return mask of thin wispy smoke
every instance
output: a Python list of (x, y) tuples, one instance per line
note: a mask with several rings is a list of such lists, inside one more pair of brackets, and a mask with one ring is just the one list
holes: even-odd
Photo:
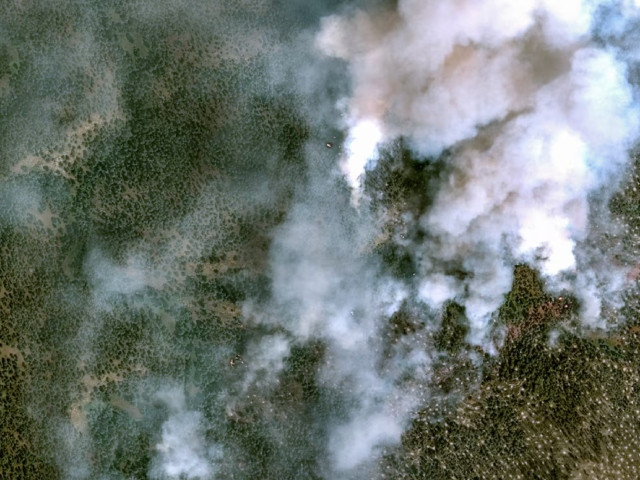
[(215, 463), (222, 455), (222, 448), (217, 445), (207, 445), (203, 432), (205, 425), (202, 413), (194, 410), (189, 410), (186, 405), (186, 399), (183, 391), (179, 388), (167, 388), (158, 392), (157, 396), (167, 407), (170, 415), (162, 425), (160, 442), (155, 447), (158, 453), (154, 461), (150, 474), (151, 478), (161, 479), (184, 478), (190, 479), (203, 478), (215, 478), (216, 474)]
[[(418, 412), (438, 415), (469, 394), (510, 339), (500, 313), (519, 263), (528, 265), (542, 276), (541, 292), (570, 297), (562, 323), (549, 337), (549, 345), (562, 344), (562, 329), (605, 328), (607, 308), (621, 306), (635, 254), (608, 250), (602, 236), (624, 230), (609, 214), (609, 202), (622, 182), (640, 130), (638, 93), (640, 0), (440, 0), (306, 1), (138, 0), (106, 6), (80, 3), (8, 2), (1, 54), (9, 67), (0, 74), (0, 104), (4, 142), (0, 196), (3, 241), (0, 310), (9, 319), (2, 360), (21, 359), (34, 386), (17, 397), (33, 396), (23, 411), (50, 450), (42, 457), (67, 478), (248, 479), (321, 478), (343, 480), (384, 477), (380, 464), (398, 453)], [(459, 320), (451, 342), (439, 339), (450, 316)], [(51, 387), (52, 402), (38, 390)], [(27, 446), (31, 432), (15, 439)]]
[[(450, 2), (400, 0), (395, 11), (380, 9), (325, 17), (314, 42), (318, 50), (347, 62), (352, 84), (351, 95), (336, 105), (345, 114), (341, 126), (348, 130), (339, 167), (352, 191), (351, 206), (325, 202), (334, 196), (326, 172), (312, 168), (300, 199), (275, 237), (271, 257), (275, 318), (295, 339), (320, 338), (328, 344), (327, 362), (320, 376), (324, 386), (334, 388), (345, 398), (346, 413), (335, 418), (328, 438), (329, 477), (359, 476), (381, 452), (381, 446), (397, 444), (414, 407), (427, 395), (428, 369), (437, 354), (420, 335), (435, 324), (435, 320), (404, 340), (406, 348), (391, 356), (388, 369), (379, 366), (390, 357), (384, 348), (382, 325), (408, 299), (420, 301), (435, 310), (451, 299), (464, 306), (471, 328), (467, 340), (494, 354), (490, 323), (511, 287), (513, 266), (520, 261), (536, 266), (555, 288), (571, 290), (581, 301), (584, 324), (599, 325), (600, 297), (612, 289), (602, 288), (603, 276), (594, 269), (598, 258), (580, 251), (580, 244), (589, 234), (590, 194), (615, 186), (621, 178), (640, 123), (624, 57), (614, 46), (596, 44), (591, 37), (593, 20), (606, 2), (529, 0), (524, 2), (458, 0)], [(359, 255), (376, 236), (376, 221), (367, 215), (363, 177), (377, 163), (380, 147), (401, 137), (418, 158), (429, 159), (449, 151), (447, 175), (442, 178), (430, 209), (403, 217), (420, 236), (396, 239), (409, 253), (418, 273), (410, 285), (395, 281)], [(317, 153), (309, 151), (309, 163), (321, 164)], [(629, 4), (618, 14), (636, 15)], [(411, 387), (422, 383), (419, 396)]]
[[(387, 276), (361, 254), (375, 234), (373, 217), (356, 215), (341, 193), (339, 182), (326, 175), (331, 159), (326, 153), (309, 148), (307, 154), (310, 161), (311, 179), (280, 229), (276, 233), (271, 253), (273, 294), (269, 308), (247, 304), (245, 314), (256, 321), (267, 325), (284, 327), (296, 343), (318, 338), (327, 345), (326, 357), (319, 381), (346, 405), (353, 405), (340, 412), (336, 412), (327, 447), (330, 462), (324, 469), (329, 478), (340, 478), (347, 472), (364, 464), (370, 464), (380, 446), (398, 443), (410, 410), (419, 404), (421, 392), (417, 385), (426, 383), (429, 357), (415, 353), (410, 363), (404, 355), (389, 359), (385, 367), (381, 369), (382, 353), (386, 340), (383, 332), (386, 319), (399, 308), (407, 293), (402, 284)], [(282, 339), (265, 337), (263, 342), (249, 349), (246, 361), (259, 367), (281, 365), (276, 355), (287, 356), (289, 351)], [(409, 351), (419, 347), (415, 344), (406, 346)], [(254, 368), (248, 378), (255, 377)], [(407, 381), (399, 380), (403, 373)]]

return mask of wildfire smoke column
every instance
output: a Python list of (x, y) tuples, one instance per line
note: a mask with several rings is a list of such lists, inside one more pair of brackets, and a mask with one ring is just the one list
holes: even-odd
[[(375, 166), (378, 146), (401, 136), (419, 159), (437, 156), (446, 149), (451, 152), (450, 173), (440, 182), (434, 204), (417, 219), (428, 240), (410, 245), (421, 272), (420, 298), (435, 307), (453, 298), (464, 305), (472, 325), (471, 341), (484, 343), (489, 320), (510, 287), (514, 260), (535, 264), (546, 277), (561, 288), (580, 288), (585, 323), (598, 325), (602, 292), (595, 284), (604, 282), (588, 267), (591, 259), (577, 260), (576, 250), (589, 231), (589, 194), (617, 184), (627, 164), (628, 152), (638, 133), (638, 116), (632, 87), (628, 80), (628, 52), (592, 39), (593, 26), (605, 31), (635, 21), (638, 11), (635, 5), (598, 1), (574, 0), (560, 3), (547, 0), (432, 1), (400, 0), (395, 11), (357, 11), (349, 15), (325, 17), (315, 43), (325, 53), (347, 61), (352, 79), (352, 95), (346, 100), (348, 137), (341, 165), (357, 203), (363, 192), (362, 182), (367, 166)], [(455, 264), (469, 274), (462, 280), (450, 276), (446, 267)]]

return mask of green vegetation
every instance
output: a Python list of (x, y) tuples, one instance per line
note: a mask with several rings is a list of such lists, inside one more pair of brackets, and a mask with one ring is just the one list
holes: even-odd
[[(243, 381), (253, 366), (242, 357), (256, 339), (285, 330), (254, 319), (243, 310), (244, 300), (265, 301), (270, 294), (269, 249), (274, 233), (286, 217), (306, 170), (305, 149), (314, 132), (299, 112), (298, 98), (270, 82), (270, 38), (293, 36), (281, 25), (309, 26), (315, 20), (304, 12), (336, 6), (337, 1), (288, 8), (286, 22), (265, 2), (167, 2), (166, 12), (148, 10), (145, 2), (23, 1), (3, 1), (0, 13), (0, 479), (147, 479), (169, 408), (156, 398), (160, 385), (172, 381), (185, 391), (187, 407), (203, 413), (203, 437), (211, 444), (225, 443), (224, 479), (317, 479), (322, 471), (329, 419), (345, 407), (318, 379), (328, 348), (321, 340), (294, 341), (274, 386), (262, 390)], [(424, 333), (424, 350), (433, 356), (433, 384), (400, 447), (385, 457), (382, 471), (389, 479), (639, 479), (640, 455), (634, 447), (639, 434), (640, 295), (633, 290), (613, 314), (621, 326), (598, 338), (577, 329), (579, 306), (574, 298), (549, 294), (539, 274), (528, 265), (515, 266), (513, 287), (496, 316), (495, 338), (504, 337), (495, 358), (468, 343), (469, 326), (463, 306), (449, 301), (438, 314), (408, 300), (388, 321), (383, 331), (389, 358), (409, 334)], [(400, 140), (365, 179), (372, 207), (381, 217), (382, 233), (361, 253), (395, 279), (409, 284), (419, 271), (404, 243), (404, 213), (419, 218), (433, 204), (439, 182), (449, 167), (446, 156), (418, 162)], [(602, 239), (603, 248), (622, 242), (616, 257), (625, 263), (637, 253), (640, 227), (638, 177), (636, 172), (611, 203), (611, 210), (627, 229)], [(418, 243), (427, 232), (409, 232)], [(638, 280), (638, 266), (628, 281)]]
[[(455, 405), (427, 407), (418, 414), (410, 431), (404, 435), (401, 453), (387, 459), (391, 478), (422, 479), (537, 479), (636, 478), (640, 462), (640, 454), (631, 446), (640, 431), (638, 417), (640, 376), (638, 372), (640, 337), (635, 327), (625, 327), (605, 338), (587, 338), (572, 331), (569, 320), (576, 312), (575, 301), (546, 294), (536, 271), (521, 264), (515, 268), (513, 286), (500, 311), (499, 321), (507, 327), (505, 343), (496, 358), (487, 364), (480, 385)], [(447, 320), (439, 336), (443, 339), (451, 338), (451, 320)], [(460, 316), (459, 308), (448, 305), (445, 316)]]

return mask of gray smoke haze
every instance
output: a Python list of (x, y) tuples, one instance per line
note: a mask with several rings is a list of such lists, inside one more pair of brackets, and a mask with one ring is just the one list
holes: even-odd
[[(494, 354), (499, 347), (491, 337), (492, 321), (511, 286), (514, 264), (524, 262), (537, 267), (556, 291), (570, 291), (582, 302), (581, 321), (589, 327), (605, 326), (600, 307), (604, 297), (613, 305), (623, 290), (629, 266), (601, 269), (607, 255), (581, 246), (590, 234), (590, 199), (595, 192), (613, 192), (625, 173), (629, 152), (639, 133), (638, 105), (629, 82), (625, 52), (613, 45), (601, 45), (591, 39), (594, 19), (609, 2), (493, 1), (405, 1), (398, 2), (397, 10), (371, 9), (324, 17), (314, 43), (321, 52), (346, 61), (351, 78), (351, 94), (335, 103), (348, 133), (339, 166), (352, 190), (350, 207), (335, 201), (330, 171), (311, 167), (306, 186), (282, 227), (276, 233), (271, 252), (274, 314), (257, 314), (260, 322), (276, 322), (297, 339), (322, 338), (330, 349), (320, 377), (323, 384), (342, 392), (348, 406), (345, 418), (333, 422), (328, 445), (332, 468), (328, 478), (363, 478), (362, 466), (375, 459), (383, 446), (397, 443), (413, 410), (428, 393), (428, 372), (435, 355), (418, 331), (404, 340), (404, 349), (389, 357), (384, 348), (381, 326), (408, 299), (419, 300), (436, 311), (450, 300), (464, 305), (471, 329), (467, 340)], [(375, 239), (379, 219), (367, 213), (371, 193), (364, 190), (365, 171), (375, 168), (381, 149), (401, 137), (417, 156), (427, 159), (448, 151), (448, 172), (441, 180), (432, 206), (424, 212), (404, 214), (405, 231), (422, 232), (423, 236), (397, 235), (396, 241), (409, 252), (419, 275), (409, 284), (392, 279), (361, 255)], [(619, 5), (610, 28), (635, 20), (639, 12), (633, 4)], [(311, 165), (322, 165), (313, 149), (306, 154)], [(462, 279), (451, 271), (465, 272)]]
[[(454, 404), (479, 383), (485, 363), (500, 352), (505, 333), (495, 319), (513, 283), (514, 266), (526, 263), (540, 272), (549, 291), (578, 298), (577, 323), (586, 329), (607, 328), (604, 310), (620, 306), (632, 265), (611, 261), (619, 252), (601, 241), (602, 232), (622, 231), (606, 210), (610, 199), (623, 180), (640, 128), (635, 25), (640, 23), (639, 2), (594, 0), (405, 0), (349, 3), (260, 0), (232, 2), (172, 1), (159, 4), (142, 0), (109, 7), (39, 8), (36, 2), (17, 2), (11, 18), (23, 19), (23, 7), (37, 19), (58, 15), (51, 33), (26, 24), (35, 53), (4, 47), (0, 53), (10, 66), (0, 72), (0, 97), (3, 155), (0, 189), (0, 221), (14, 250), (28, 259), (6, 267), (19, 281), (0, 283), (0, 305), (14, 327), (33, 331), (1, 343), (12, 346), (32, 334), (38, 347), (25, 362), (36, 364), (28, 418), (36, 419), (51, 461), (65, 478), (244, 479), (326, 478), (331, 480), (385, 478), (380, 461), (396, 453), (418, 410)], [(437, 172), (412, 192), (417, 202), (384, 202), (391, 182), (375, 183), (385, 172), (404, 173), (407, 151), (413, 162)], [(464, 321), (462, 348), (446, 350), (436, 340), (452, 305)], [(436, 381), (452, 370), (463, 371), (448, 391)], [(55, 402), (40, 397), (37, 385), (55, 385)], [(6, 291), (34, 290), (35, 299), (25, 295), (7, 302)]]
[[(340, 169), (352, 190), (347, 204), (331, 150), (317, 148), (322, 138), (314, 138), (305, 152), (308, 171), (283, 224), (275, 231), (270, 251), (271, 298), (265, 303), (245, 302), (244, 316), (256, 324), (285, 331), (253, 343), (244, 354), (248, 367), (242, 392), (275, 387), (291, 346), (318, 338), (328, 347), (317, 380), (340, 400), (341, 408), (328, 418), (325, 478), (363, 478), (374, 475), (376, 462), (386, 448), (397, 444), (415, 409), (429, 398), (431, 367), (439, 356), (428, 337), (439, 326), (437, 312), (448, 300), (464, 305), (471, 329), (467, 340), (494, 354), (498, 347), (491, 338), (491, 320), (511, 286), (513, 266), (521, 261), (537, 266), (553, 288), (571, 291), (582, 301), (582, 321), (589, 326), (601, 325), (600, 299), (607, 294), (611, 302), (622, 291), (626, 268), (608, 269), (604, 275), (597, 267), (604, 261), (594, 252), (580, 251), (581, 242), (589, 235), (590, 195), (605, 188), (612, 191), (624, 173), (629, 151), (639, 131), (638, 113), (622, 50), (590, 40), (593, 22), (601, 3), (574, 1), (559, 6), (556, 2), (399, 2), (395, 11), (378, 8), (325, 17), (313, 41), (320, 52), (346, 61), (351, 80), (351, 93), (334, 104), (342, 119), (334, 126), (347, 129)], [(402, 137), (418, 157), (434, 157), (449, 149), (449, 173), (440, 182), (432, 207), (416, 216), (409, 211), (402, 217), (406, 230), (426, 232), (419, 242), (410, 235), (397, 235), (396, 242), (410, 253), (418, 275), (409, 282), (396, 279), (367, 254), (381, 234), (385, 213), (369, 211), (369, 195), (362, 184), (366, 169), (374, 169), (381, 147)], [(409, 302), (419, 301), (430, 308), (423, 325), (390, 348), (384, 325)], [(301, 91), (314, 91), (313, 68), (302, 71)], [(327, 120), (332, 109), (323, 104), (307, 110)], [(620, 14), (633, 19), (636, 8), (626, 4)], [(466, 273), (463, 279), (451, 273), (453, 267)]]
[[(386, 320), (398, 309), (409, 293), (401, 283), (386, 275), (364, 255), (376, 236), (375, 219), (363, 213), (359, 216), (346, 201), (345, 191), (333, 172), (332, 156), (325, 151), (309, 148), (306, 153), (310, 163), (310, 180), (300, 192), (300, 197), (280, 229), (276, 232), (271, 252), (273, 303), (268, 314), (248, 304), (246, 314), (262, 323), (281, 326), (298, 341), (320, 339), (327, 344), (325, 365), (320, 373), (321, 384), (335, 392), (349, 408), (329, 421), (335, 425), (331, 430), (328, 442), (330, 465), (326, 470), (327, 478), (340, 478), (344, 472), (376, 459), (374, 453), (380, 446), (398, 443), (410, 410), (417, 405), (428, 377), (427, 370), (429, 359), (422, 350), (423, 342), (395, 347), (406, 350), (386, 359), (383, 352), (386, 339), (383, 331)], [(256, 362), (265, 357), (265, 352), (246, 360)], [(275, 353), (271, 345), (267, 343), (268, 352)]]

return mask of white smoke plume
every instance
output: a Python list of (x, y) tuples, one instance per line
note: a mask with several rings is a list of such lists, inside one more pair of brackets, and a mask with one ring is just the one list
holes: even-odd
[[(599, 325), (601, 295), (621, 286), (622, 269), (599, 273), (595, 265), (603, 261), (579, 248), (590, 232), (590, 195), (618, 184), (640, 125), (624, 56), (614, 47), (592, 39), (593, 22), (606, 2), (575, 0), (560, 3), (547, 0), (507, 1), (503, 0), (471, 1), (400, 0), (395, 11), (380, 9), (325, 17), (314, 43), (323, 53), (346, 61), (352, 80), (351, 96), (338, 103), (346, 118), (341, 125), (347, 132), (339, 167), (352, 191), (351, 206), (341, 203), (335, 180), (327, 174), (327, 154), (308, 148), (309, 178), (282, 227), (276, 232), (271, 252), (272, 304), (266, 309), (248, 305), (244, 313), (262, 323), (286, 329), (293, 343), (319, 337), (328, 347), (319, 381), (344, 399), (345, 411), (334, 415), (329, 433), (327, 478), (364, 478), (386, 446), (397, 444), (415, 408), (425, 401), (431, 368), (438, 355), (428, 345), (429, 321), (388, 350), (383, 327), (405, 301), (420, 301), (437, 310), (450, 299), (464, 306), (471, 328), (468, 340), (492, 353), (496, 347), (489, 338), (491, 320), (511, 287), (514, 264), (525, 261), (538, 268), (554, 288), (572, 290), (582, 302), (584, 324)], [(363, 181), (366, 170), (375, 167), (381, 147), (402, 138), (418, 158), (429, 159), (448, 151), (447, 168), (429, 209), (402, 217), (422, 234), (419, 240), (398, 235), (396, 242), (409, 252), (419, 274), (412, 282), (401, 282), (384, 273), (363, 254), (379, 233), (375, 217), (368, 211)], [(267, 342), (253, 350), (256, 363), (283, 364), (260, 350)], [(637, 15), (634, 5), (618, 4), (619, 19)], [(283, 358), (289, 348), (278, 348)]]
[[(270, 253), (271, 297), (266, 301), (245, 302), (244, 317), (267, 331), (248, 341), (242, 354), (242, 375), (236, 388), (222, 395), (227, 416), (233, 419), (250, 398), (275, 392), (293, 345), (319, 339), (324, 347), (323, 364), (317, 379), (323, 391), (337, 399), (335, 411), (328, 412), (320, 422), (328, 423), (325, 453), (328, 461), (317, 467), (325, 478), (374, 478), (375, 464), (387, 448), (398, 444), (416, 409), (425, 404), (438, 354), (430, 335), (439, 327), (437, 311), (450, 299), (463, 305), (472, 327), (468, 340), (493, 353), (489, 323), (512, 284), (513, 264), (531, 262), (558, 288), (572, 289), (582, 296), (584, 322), (598, 324), (603, 280), (591, 255), (580, 253), (580, 244), (590, 233), (590, 194), (618, 182), (640, 124), (624, 58), (612, 47), (595, 42), (590, 35), (601, 2), (573, 0), (561, 4), (547, 0), (428, 1), (400, 0), (395, 11), (381, 9), (325, 18), (315, 42), (324, 53), (345, 60), (351, 74), (352, 96), (339, 104), (346, 115), (342, 127), (347, 130), (339, 169), (352, 190), (351, 204), (346, 201), (343, 180), (332, 175), (335, 153), (316, 138), (306, 150), (307, 176), (283, 222), (274, 233)], [(380, 234), (379, 220), (368, 208), (362, 180), (368, 168), (374, 168), (384, 144), (401, 137), (421, 159), (449, 152), (448, 166), (429, 209), (403, 217), (423, 233), (420, 242), (410, 237), (395, 240), (410, 253), (418, 274), (413, 280), (398, 280), (368, 255)], [(163, 427), (153, 474), (157, 476), (214, 477), (217, 458), (202, 438), (202, 416), (185, 408), (184, 399), (168, 404), (173, 412)], [(424, 322), (399, 339), (389, 340), (389, 318), (410, 303), (427, 305)], [(619, 15), (635, 15), (635, 7), (625, 4)], [(265, 400), (260, 408), (271, 415), (276, 407)], [(617, 286), (618, 272), (609, 272), (608, 284)]]
[(158, 399), (165, 403), (169, 410), (169, 417), (162, 426), (162, 432), (161, 441), (155, 446), (158, 453), (150, 472), (150, 477), (158, 479), (172, 479), (176, 478), (199, 479), (216, 478), (215, 464), (223, 452), (218, 445), (208, 445), (203, 435), (204, 419), (201, 413), (187, 408), (184, 392), (178, 388), (167, 388), (157, 393)]
[[(357, 12), (351, 15), (326, 17), (315, 43), (325, 53), (348, 61), (352, 79), (352, 95), (347, 101), (349, 135), (341, 166), (357, 200), (362, 194), (362, 180), (368, 163), (375, 166), (377, 146), (397, 138), (404, 138), (419, 157), (435, 157), (447, 149), (451, 152), (450, 172), (440, 185), (433, 206), (418, 219), (429, 240), (412, 245), (422, 276), (420, 299), (435, 307), (452, 298), (465, 305), (472, 325), (472, 342), (481, 343), (486, 339), (488, 322), (510, 287), (514, 260), (536, 264), (544, 275), (569, 288), (581, 285), (585, 294), (584, 322), (597, 326), (600, 307), (593, 305), (593, 288), (584, 289), (595, 275), (588, 264), (577, 265), (576, 248), (589, 232), (589, 194), (617, 183), (624, 171), (629, 149), (638, 135), (638, 115), (623, 56), (615, 48), (593, 41), (590, 34), (600, 8), (613, 2), (578, 0), (563, 2), (529, 0), (520, 2), (455, 0), (449, 2), (401, 0), (396, 11)], [(629, 2), (619, 5), (618, 23), (638, 15), (636, 6)], [(446, 265), (460, 264), (468, 275), (463, 282), (448, 275)], [(573, 286), (558, 280), (567, 272), (579, 275)]]
[[(171, 2), (162, 9), (142, 1), (132, 7), (147, 25), (161, 25), (188, 12), (189, 23), (171, 55), (186, 59), (155, 78), (152, 98), (180, 120), (194, 99), (163, 91), (191, 67), (198, 72), (180, 90), (218, 89), (209, 76), (240, 83), (219, 96), (239, 99), (219, 107), (202, 124), (203, 145), (196, 156), (220, 155), (220, 167), (204, 175), (197, 194), (160, 226), (155, 223), (119, 257), (94, 245), (82, 257), (93, 316), (79, 330), (75, 344), (97, 351), (81, 360), (97, 370), (103, 346), (92, 338), (112, 327), (101, 316), (132, 297), (145, 297), (121, 312), (128, 315), (146, 302), (155, 315), (143, 311), (154, 333), (139, 342), (159, 339), (176, 347), (164, 352), (185, 378), (153, 394), (167, 409), (152, 437), (153, 459), (143, 470), (151, 478), (326, 478), (331, 480), (378, 478), (377, 461), (399, 444), (416, 411), (440, 399), (435, 379), (440, 363), (459, 360), (435, 347), (443, 306), (452, 300), (465, 307), (471, 330), (458, 355), (476, 371), (454, 379), (471, 384), (481, 372), (482, 356), (499, 348), (490, 337), (491, 321), (512, 285), (513, 265), (525, 261), (540, 270), (551, 289), (569, 290), (579, 298), (585, 325), (600, 326), (603, 296), (612, 303), (624, 288), (625, 266), (611, 266), (606, 253), (587, 245), (593, 229), (593, 196), (616, 188), (640, 128), (629, 64), (639, 57), (627, 51), (629, 20), (640, 18), (638, 0), (400, 0), (324, 18), (314, 39), (317, 58), (310, 58), (305, 34), (266, 32), (240, 21), (253, 10), (265, 15), (280, 2), (240, 2), (239, 21), (200, 27), (226, 40), (201, 47), (191, 30), (209, 16), (217, 21), (238, 2)], [(446, 165), (433, 183), (429, 206), (391, 212), (372, 209), (371, 188), (364, 189), (367, 171), (376, 168), (387, 146), (397, 140), (410, 147), (414, 158)], [(290, 80), (288, 52), (305, 52), (294, 96), (307, 123), (300, 131), (265, 127), (292, 112), (264, 101)], [(40, 198), (15, 186), (0, 191), (12, 215), (0, 213), (0, 219), (23, 220), (40, 212)], [(416, 275), (405, 279), (386, 268), (376, 248), (381, 245), (402, 248)], [(352, 90), (337, 105), (312, 95), (343, 87), (328, 84), (338, 64), (347, 66)], [(243, 254), (259, 257), (271, 240), (265, 284), (262, 257), (245, 283)], [(58, 429), (70, 441), (65, 450), (90, 452), (91, 444), (68, 427)], [(287, 363), (296, 348), (319, 344), (317, 358), (300, 360), (305, 368)], [(259, 74), (242, 73), (242, 63), (263, 63), (263, 54), (277, 88)], [(77, 459), (65, 466), (69, 478), (87, 478), (94, 466)], [(138, 152), (122, 164), (136, 163), (157, 138), (143, 136)], [(287, 145), (291, 137), (309, 138), (305, 153), (291, 153)], [(138, 36), (127, 55), (144, 56), (148, 48)], [(412, 309), (407, 325), (396, 327), (392, 320)], [(306, 168), (278, 168), (299, 158), (305, 158)], [(176, 191), (198, 184), (194, 171)], [(244, 249), (236, 241), (260, 236), (265, 236)], [(209, 135), (218, 132), (224, 137), (209, 148)], [(600, 16), (604, 7), (617, 11), (604, 21)], [(334, 8), (337, 2), (324, 1), (312, 8)], [(193, 132), (188, 130), (177, 136), (190, 144)], [(395, 216), (402, 235), (384, 217)], [(141, 158), (140, 165), (155, 165), (156, 158)], [(188, 405), (199, 394), (205, 407)], [(203, 69), (201, 51), (213, 55)], [(245, 301), (242, 315), (235, 313), (236, 302)], [(173, 160), (173, 149), (157, 162)], [(121, 347), (134, 353), (138, 343)], [(346, 132), (342, 143), (336, 127)], [(202, 105), (214, 104), (205, 94)]]
[[(424, 343), (419, 334), (386, 350), (385, 326), (390, 316), (400, 308), (408, 293), (405, 285), (387, 275), (364, 254), (377, 233), (375, 219), (363, 211), (358, 215), (349, 204), (338, 179), (326, 174), (332, 167), (333, 155), (309, 147), (307, 153), (310, 171), (309, 180), (283, 225), (276, 232), (271, 251), (272, 299), (268, 308), (247, 303), (244, 315), (267, 326), (286, 329), (293, 343), (319, 338), (326, 346), (325, 358), (318, 380), (324, 389), (341, 399), (342, 410), (334, 412), (329, 420), (330, 427), (327, 449), (329, 461), (323, 468), (325, 478), (361, 478), (369, 476), (383, 446), (398, 444), (412, 411), (421, 403), (429, 377), (428, 370), (431, 359), (422, 349)], [(245, 359), (248, 366), (247, 380), (263, 388), (276, 379), (263, 371), (282, 369), (283, 363), (277, 356), (287, 357), (291, 345), (279, 334), (249, 346)]]

